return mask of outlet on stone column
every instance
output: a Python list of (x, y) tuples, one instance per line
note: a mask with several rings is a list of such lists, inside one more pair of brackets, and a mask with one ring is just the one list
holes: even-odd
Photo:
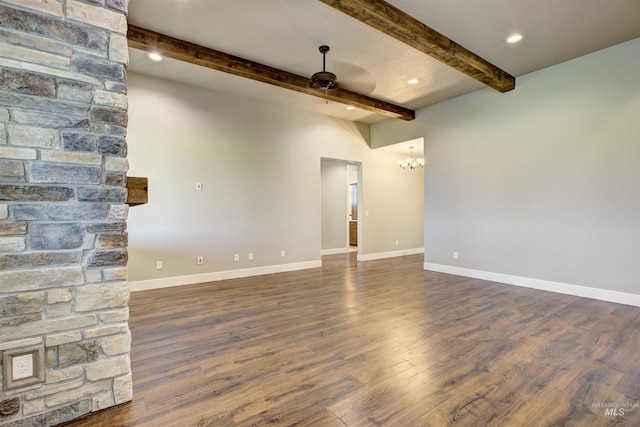
[(4, 389), (13, 389), (35, 384), (42, 383), (44, 379), (44, 350), (41, 346), (37, 347), (7, 350), (3, 354), (3, 367)]

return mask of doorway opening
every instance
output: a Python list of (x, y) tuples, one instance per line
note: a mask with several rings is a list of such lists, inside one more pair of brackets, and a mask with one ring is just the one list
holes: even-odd
[(347, 218), (348, 226), (347, 245), (351, 252), (358, 250), (360, 233), (358, 229), (359, 223), (359, 219), (358, 214), (360, 210), (358, 209), (359, 203), (359, 188), (360, 186), (358, 177), (359, 165), (353, 164), (346, 164), (347, 187), (348, 189), (347, 194), (348, 198), (347, 203)]
[(361, 208), (362, 203), (361, 164), (344, 160), (323, 158), (321, 162), (321, 194), (322, 198), (321, 225), (321, 255), (327, 255), (354, 252), (360, 252), (362, 244)]

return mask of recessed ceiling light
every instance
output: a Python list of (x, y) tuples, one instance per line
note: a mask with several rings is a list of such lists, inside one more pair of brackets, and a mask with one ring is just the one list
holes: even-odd
[(522, 34), (513, 34), (506, 39), (507, 42), (511, 44), (516, 43), (522, 40), (523, 36)]
[(410, 85), (414, 85), (420, 82), (419, 81), (419, 80), (415, 78), (413, 78), (411, 79), (406, 82)]
[(350, 111), (355, 110), (355, 107), (353, 106), (347, 106), (346, 109)]
[(154, 61), (160, 61), (164, 58), (159, 54), (154, 52), (152, 52), (148, 54), (148, 58)]

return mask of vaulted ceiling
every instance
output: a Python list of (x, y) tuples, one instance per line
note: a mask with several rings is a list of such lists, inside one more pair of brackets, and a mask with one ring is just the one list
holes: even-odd
[[(141, 73), (340, 118), (365, 123), (374, 123), (390, 117), (410, 118), (403, 110), (414, 110), (485, 87), (486, 83), (500, 91), (509, 90), (508, 75), (518, 77), (640, 36), (640, 0), (388, 0), (387, 4), (378, 0), (131, 0), (129, 9), (130, 43), (130, 70)], [(237, 57), (262, 66), (306, 79), (322, 68), (322, 57), (317, 48), (321, 45), (329, 45), (331, 49), (326, 58), (326, 68), (337, 75), (339, 91), (329, 89), (324, 100), (299, 88), (291, 90), (210, 68), (202, 49)], [(161, 44), (152, 45), (157, 33), (178, 42), (163, 45), (201, 47), (192, 60), (163, 50)], [(489, 74), (504, 73), (496, 83), (486, 76), (464, 70), (465, 65), (487, 70)], [(167, 56), (162, 62), (151, 62), (145, 51), (154, 48)], [(509, 44), (504, 40), (513, 33), (520, 33), (525, 37), (518, 44)], [(375, 108), (387, 104), (399, 107), (399, 115)], [(346, 103), (339, 90), (352, 97)], [(419, 79), (418, 84), (408, 85), (409, 79)], [(346, 110), (346, 104), (358, 106), (355, 110)]]

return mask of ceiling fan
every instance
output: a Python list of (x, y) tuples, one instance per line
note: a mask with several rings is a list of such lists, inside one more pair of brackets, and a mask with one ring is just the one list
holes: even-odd
[[(372, 93), (376, 86), (376, 83), (367, 78), (369, 73), (362, 68), (350, 64), (338, 62), (339, 67), (346, 76), (344, 81), (351, 81), (346, 85), (350, 89), (355, 89), (359, 93)], [(331, 49), (326, 44), (319, 47), (320, 52), (323, 56), (323, 70), (315, 73), (311, 76), (311, 87), (325, 91), (325, 103), (328, 103), (327, 95), (328, 90), (338, 86), (336, 74), (326, 70), (326, 53)]]
[(337, 78), (335, 74), (328, 71), (326, 71), (326, 53), (330, 50), (329, 46), (323, 45), (319, 47), (319, 49), (323, 56), (323, 70), (318, 72), (314, 73), (311, 78), (312, 87), (320, 89), (326, 91), (336, 86), (336, 82)]

